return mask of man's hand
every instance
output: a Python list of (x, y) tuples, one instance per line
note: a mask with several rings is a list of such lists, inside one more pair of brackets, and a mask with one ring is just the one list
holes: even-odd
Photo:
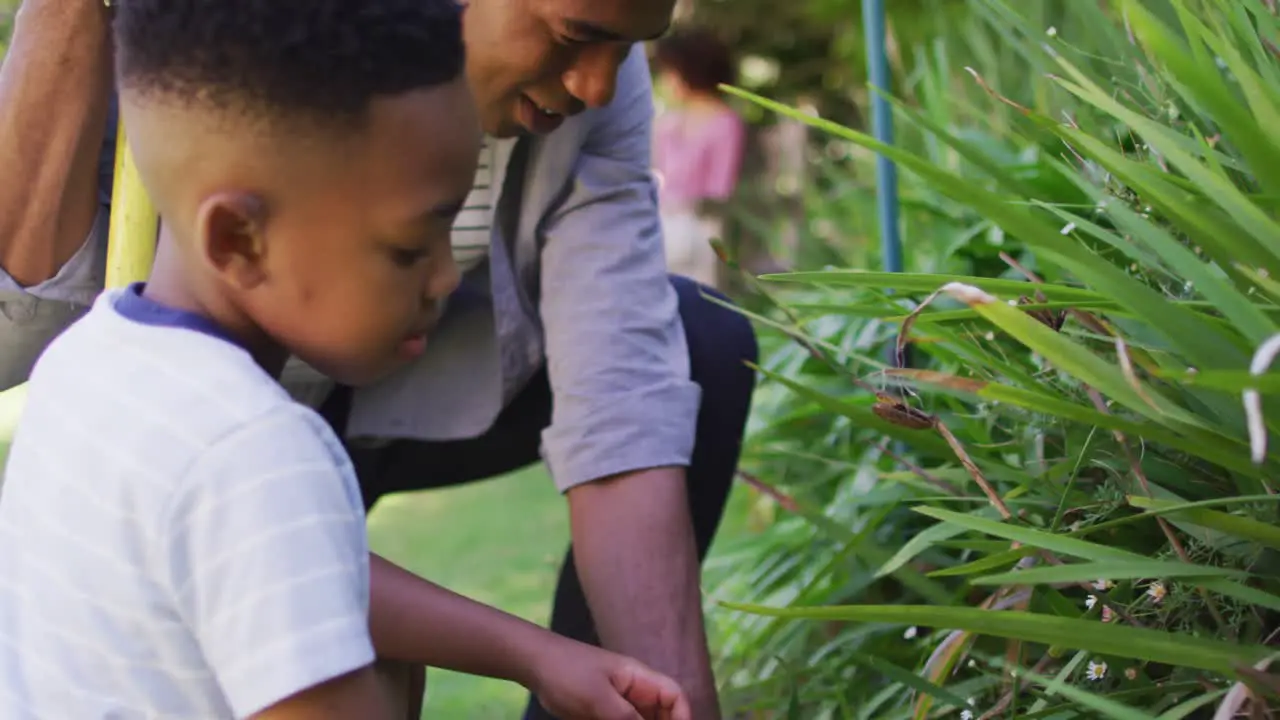
[(600, 639), (606, 648), (636, 659), (676, 679), (687, 694), (697, 720), (717, 720), (720, 715), (714, 680), (710, 667), (702, 613), (699, 564), (682, 468), (658, 468), (634, 472), (578, 486), (568, 492), (575, 563)]
[(544, 708), (562, 720), (693, 720), (688, 703), (675, 681), (648, 668), (639, 662), (578, 642), (557, 637), (545, 647), (536, 659), (530, 688)]

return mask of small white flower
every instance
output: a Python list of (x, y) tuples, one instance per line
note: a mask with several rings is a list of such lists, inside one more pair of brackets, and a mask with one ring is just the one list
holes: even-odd
[(1060, 234), (1064, 235), (1068, 235), (1076, 229), (1076, 224), (1073, 222), (1069, 222), (1061, 229)]
[(1168, 592), (1162, 582), (1157, 581), (1151, 583), (1147, 588), (1146, 593), (1154, 602), (1158, 603), (1162, 602)]
[(919, 629), (915, 626), (911, 626), (906, 629), (903, 634), (904, 639), (910, 640), (916, 638)]
[(1099, 579), (1092, 584), (1093, 588), (1098, 591), (1106, 591), (1112, 587), (1112, 582), (1106, 579)]
[(1046, 35), (1050, 37), (1056, 37), (1058, 33), (1056, 27), (1050, 26), (1046, 31)]
[(1090, 610), (1094, 608), (1097, 602), (1097, 598), (1094, 594), (1089, 594), (1086, 598), (1085, 603), (1085, 607)]
[(960, 714), (960, 720), (974, 720), (974, 715), (972, 711), (968, 709), (963, 709)]
[(1099, 681), (1105, 678), (1107, 673), (1108, 667), (1106, 663), (1102, 661), (1091, 661), (1087, 665), (1086, 677), (1092, 681)]

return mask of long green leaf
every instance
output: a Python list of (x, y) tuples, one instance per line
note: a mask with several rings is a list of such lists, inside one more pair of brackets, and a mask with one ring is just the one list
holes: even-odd
[(1183, 720), (1199, 709), (1207, 706), (1225, 695), (1229, 690), (1222, 689), (1189, 700), (1171, 708), (1159, 716), (1157, 720)]
[(1175, 429), (1190, 428), (1201, 430), (1212, 430), (1199, 418), (1178, 407), (1153, 388), (1148, 387), (1140, 391), (1127, 381), (1118, 367), (1107, 362), (1022, 312), (1003, 303), (973, 297), (969, 303), (975, 310), (1026, 346), (1042, 355), (1056, 366), (1085, 382), (1134, 411), (1158, 423), (1170, 426)]
[(1280, 527), (1248, 518), (1203, 508), (1194, 508), (1170, 511), (1169, 508), (1177, 506), (1173, 502), (1139, 496), (1129, 496), (1128, 501), (1132, 506), (1142, 509), (1166, 510), (1167, 514), (1174, 515), (1191, 524), (1218, 531), (1276, 549), (1280, 551)]
[(1145, 559), (1142, 555), (1104, 545), (1033, 529), (936, 508), (919, 506), (911, 508), (917, 513), (966, 528), (1062, 554), (1097, 561), (1129, 561)]
[(1235, 663), (1255, 662), (1268, 652), (1266, 647), (1240, 645), (1204, 638), (1092, 621), (1012, 611), (992, 611), (973, 608), (906, 605), (873, 605), (778, 608), (748, 604), (722, 602), (725, 608), (753, 614), (795, 620), (804, 619), (913, 625), (973, 631), (981, 634), (1179, 666), (1228, 674)]
[(969, 581), (974, 585), (988, 585), (1072, 583), (1089, 582), (1099, 579), (1122, 580), (1167, 578), (1248, 577), (1247, 573), (1231, 569), (1177, 562), (1143, 560), (1139, 561), (1114, 561), (1081, 563), (1047, 567), (1038, 567), (980, 577)]
[(823, 285), (871, 287), (901, 291), (931, 292), (950, 282), (961, 282), (974, 285), (991, 294), (1008, 298), (1016, 298), (1020, 296), (1033, 296), (1037, 290), (1043, 292), (1047, 299), (1063, 301), (1108, 301), (1094, 291), (1082, 288), (1050, 284), (1036, 284), (1024, 281), (942, 274), (894, 273), (850, 269), (845, 270), (807, 271), (763, 275), (762, 280)]

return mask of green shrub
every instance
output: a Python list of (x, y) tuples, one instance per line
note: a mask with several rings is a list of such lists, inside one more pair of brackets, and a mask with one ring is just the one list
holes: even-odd
[[(709, 568), (722, 608), (713, 613), (724, 641), (721, 669), (731, 704), (766, 716), (894, 718), (990, 713), (994, 717), (1194, 717), (1223, 702), (1263, 708), (1280, 690), (1280, 675), (1250, 668), (1277, 654), (1280, 620), (1279, 452), (1270, 446), (1255, 463), (1250, 445), (1280, 427), (1277, 375), (1249, 372), (1254, 352), (1280, 331), (1280, 227), (1275, 213), (1280, 193), (1280, 20), (1264, 0), (1158, 0), (1067, 4), (1051, 30), (1010, 0), (973, 0), (971, 20), (926, 50), (932, 72), (916, 80), (898, 106), (903, 142), (895, 147), (739, 91), (765, 108), (807, 120), (841, 142), (891, 155), (906, 174), (904, 235), (914, 272), (895, 274), (837, 268), (768, 278), (761, 288), (781, 306), (757, 320), (788, 338), (768, 351), (744, 474), (783, 509), (765, 532)], [(908, 369), (887, 366), (900, 336), (914, 363)], [(1241, 394), (1252, 388), (1264, 398), (1251, 420)]]

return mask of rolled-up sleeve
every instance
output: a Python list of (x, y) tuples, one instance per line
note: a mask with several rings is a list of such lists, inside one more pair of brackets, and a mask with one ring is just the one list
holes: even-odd
[(575, 179), (563, 203), (543, 225), (540, 311), (545, 333), (548, 372), (554, 399), (551, 425), (543, 433), (543, 454), (560, 490), (625, 472), (665, 466), (688, 466), (693, 449), (701, 389), (690, 380), (687, 347), (674, 290), (667, 275), (655, 187), (649, 168), (653, 111), (650, 76), (642, 47), (636, 46), (622, 66), (613, 103), (597, 112), (594, 124), (587, 134), (575, 170)]

